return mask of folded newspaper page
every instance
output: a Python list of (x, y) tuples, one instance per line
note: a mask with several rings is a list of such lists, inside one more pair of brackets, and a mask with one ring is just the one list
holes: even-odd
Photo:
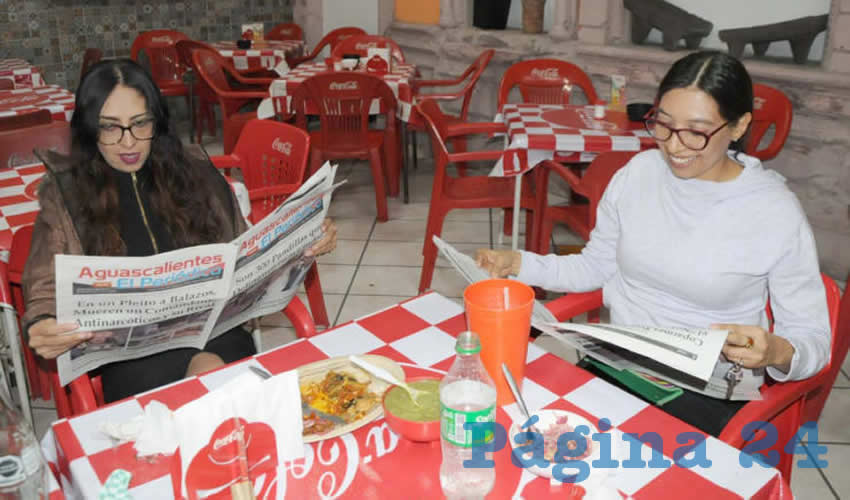
[(172, 349), (190, 347), (201, 349), (212, 338), (251, 319), (285, 308), (301, 285), (314, 259), (303, 254), (322, 234), (321, 226), (327, 214), (333, 190), (336, 167), (326, 163), (277, 209), (230, 243), (200, 245), (146, 257), (103, 257), (59, 255), (55, 258), (57, 322), (78, 322), (80, 330), (94, 332), (93, 338), (76, 346), (56, 359), (61, 385), (106, 363), (137, 358)]
[[(618, 370), (629, 370), (641, 375), (649, 375), (665, 380), (678, 386), (716, 398), (736, 400), (756, 400), (762, 398), (759, 389), (763, 382), (763, 377), (758, 371), (744, 370), (742, 380), (731, 386), (725, 378), (730, 364), (722, 360), (720, 352), (726, 337), (724, 332), (696, 329), (623, 327), (600, 324), (559, 323), (542, 303), (535, 301), (532, 317), (532, 326), (589, 356)], [(476, 265), (474, 259), (460, 252), (435, 235), (433, 240), (442, 254), (469, 283), (489, 278), (488, 273)]]

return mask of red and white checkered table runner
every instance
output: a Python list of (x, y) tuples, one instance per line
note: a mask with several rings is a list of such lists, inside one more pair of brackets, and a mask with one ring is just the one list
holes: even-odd
[(55, 121), (70, 121), (75, 105), (75, 97), (73, 93), (56, 85), (47, 85), (36, 88), (24, 88), (4, 91), (0, 91), (0, 117), (19, 115), (41, 109), (46, 109), (50, 111)]
[(35, 88), (43, 86), (44, 82), (40, 70), (26, 61), (21, 59), (0, 59), (0, 79), (8, 79), (13, 81), (15, 89), (26, 88)]
[[(180, 457), (163, 457), (153, 460), (137, 460), (131, 443), (116, 445), (98, 429), (103, 422), (124, 422), (142, 413), (145, 404), (155, 399), (175, 409), (258, 365), (275, 374), (315, 361), (352, 354), (370, 353), (386, 356), (400, 363), (408, 376), (445, 372), (453, 361), (456, 336), (467, 327), (462, 306), (433, 292), (337, 327), (310, 339), (302, 339), (197, 378), (188, 379), (74, 418), (56, 421), (41, 443), (69, 498), (94, 498), (111, 472), (118, 467), (133, 473), (129, 491), (134, 498), (173, 499), (179, 470)], [(439, 443), (413, 443), (394, 434), (382, 418), (346, 435), (305, 446), (305, 457), (280, 466), (276, 485), (287, 498), (440, 498), (439, 467), (441, 459)], [(663, 437), (663, 456), (673, 462), (673, 451), (682, 446), (675, 439), (681, 432), (699, 432), (673, 417), (530, 343), (522, 392), (530, 408), (559, 408), (578, 413), (594, 422), (603, 417), (611, 421), (612, 443), (630, 442), (646, 462), (652, 458), (653, 449), (624, 434), (655, 432)], [(615, 469), (604, 479), (626, 498), (639, 499), (674, 498), (790, 498), (790, 492), (777, 470), (756, 465), (746, 470), (738, 464), (739, 451), (712, 437), (704, 437), (706, 455), (712, 462), (711, 468), (673, 466), (668, 468)], [(493, 492), (488, 498), (564, 498), (564, 487), (512, 465), (508, 446), (494, 455), (498, 474)], [(498, 409), (497, 420), (508, 428), (512, 418), (520, 419), (515, 403)], [(631, 449), (622, 443), (615, 458), (628, 459)]]
[(577, 110), (580, 116), (585, 117), (587, 128), (570, 128), (551, 123), (542, 118), (542, 114), (548, 111), (563, 109), (564, 106), (532, 104), (506, 104), (500, 116), (507, 126), (508, 130), (506, 151), (492, 175), (511, 176), (526, 172), (545, 159), (553, 159), (557, 151), (558, 158), (568, 161), (582, 162), (591, 161), (598, 153), (610, 151), (637, 151), (655, 146), (654, 140), (642, 129), (612, 134), (603, 127), (593, 117), (592, 107)]
[[(394, 63), (392, 72), (384, 74), (377, 74), (369, 73), (382, 78), (392, 90), (398, 101), (398, 115), (405, 123), (409, 121), (413, 99), (410, 85), (410, 81), (416, 73), (416, 67), (410, 64), (402, 63)], [(270, 94), (272, 98), (284, 96), (287, 109), (290, 105), (291, 97), (300, 84), (309, 77), (328, 72), (327, 65), (323, 62), (301, 64), (282, 77), (273, 81), (270, 88)], [(380, 113), (379, 104), (376, 100), (370, 111), (375, 114)]]
[(300, 40), (272, 41), (265, 41), (253, 42), (258, 48), (246, 49), (239, 49), (234, 41), (227, 41), (212, 43), (211, 45), (218, 50), (219, 54), (232, 59), (236, 69), (243, 70), (259, 68), (273, 69), (285, 59), (287, 55), (302, 51), (304, 42)]

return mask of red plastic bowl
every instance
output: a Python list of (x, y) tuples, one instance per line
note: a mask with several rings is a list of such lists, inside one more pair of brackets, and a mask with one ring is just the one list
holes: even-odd
[[(382, 400), (382, 404), (384, 412), (384, 417), (391, 429), (400, 435), (412, 441), (421, 442), (428, 442), (440, 439), (440, 422), (439, 418), (431, 421), (422, 422), (409, 420), (401, 418), (389, 412), (386, 407), (385, 402), (386, 396), (398, 386), (394, 385), (385, 390)], [(440, 381), (443, 377), (433, 376), (418, 376), (406, 379), (407, 383), (423, 380), (435, 380)], [(399, 387), (398, 390), (405, 390)]]

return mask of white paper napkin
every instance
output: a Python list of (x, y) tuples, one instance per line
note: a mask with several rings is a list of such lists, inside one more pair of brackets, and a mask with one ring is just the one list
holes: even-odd
[(115, 422), (109, 421), (101, 423), (100, 431), (121, 443), (135, 441), (134, 447), (140, 457), (162, 454), (170, 455), (174, 453), (178, 444), (172, 411), (165, 404), (154, 400), (146, 405), (143, 414), (137, 416), (126, 422)]

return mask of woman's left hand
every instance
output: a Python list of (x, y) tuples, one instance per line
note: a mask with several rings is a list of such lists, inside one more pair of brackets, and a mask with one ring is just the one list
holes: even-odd
[(759, 326), (730, 324), (715, 324), (710, 327), (716, 329), (728, 330), (729, 333), (722, 351), (729, 361), (739, 363), (746, 368), (758, 368), (768, 366), (774, 366), (783, 371), (787, 371), (794, 353), (794, 348), (787, 340), (780, 336), (768, 332)]
[(305, 251), (305, 256), (319, 256), (330, 252), (335, 249), (337, 241), (337, 227), (331, 218), (326, 218), (322, 225), (323, 235), (321, 239), (311, 247)]

